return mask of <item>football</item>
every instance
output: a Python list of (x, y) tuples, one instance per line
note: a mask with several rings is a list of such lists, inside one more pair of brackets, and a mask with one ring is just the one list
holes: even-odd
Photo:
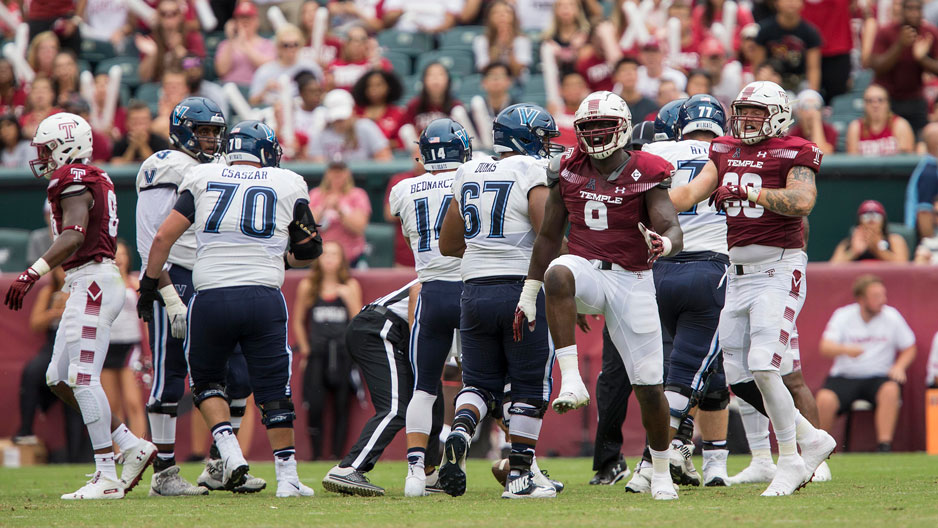
[(509, 460), (507, 458), (503, 458), (492, 463), (492, 473), (496, 480), (504, 487), (510, 472)]

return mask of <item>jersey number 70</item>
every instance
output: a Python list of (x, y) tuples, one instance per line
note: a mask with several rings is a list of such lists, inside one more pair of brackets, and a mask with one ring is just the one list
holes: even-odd
[[(272, 188), (261, 186), (251, 186), (245, 190), (242, 201), (240, 227), (242, 233), (253, 238), (271, 238), (276, 230), (275, 216), (277, 197), (276, 193)], [(209, 182), (206, 188), (207, 192), (216, 192), (221, 193), (205, 224), (204, 233), (219, 233), (222, 222), (241, 184), (231, 183)], [(261, 226), (257, 226), (257, 214), (259, 206), (261, 210)]]

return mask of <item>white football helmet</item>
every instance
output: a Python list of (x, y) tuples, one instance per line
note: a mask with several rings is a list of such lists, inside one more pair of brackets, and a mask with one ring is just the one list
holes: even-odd
[[(774, 82), (766, 81), (758, 81), (747, 84), (732, 103), (732, 114), (730, 118), (730, 128), (732, 136), (747, 144), (754, 144), (769, 138), (782, 136), (793, 123), (793, 119), (790, 101), (787, 92)], [(765, 109), (767, 114), (765, 117), (743, 116), (738, 113), (742, 107), (757, 107)]]
[(625, 147), (631, 139), (632, 116), (627, 104), (620, 96), (608, 91), (598, 91), (592, 93), (583, 100), (574, 115), (574, 126), (579, 150), (597, 159), (603, 159), (608, 157), (615, 151)]
[(31, 145), (37, 148), (38, 158), (30, 162), (30, 167), (35, 177), (49, 177), (54, 170), (70, 163), (88, 158), (92, 155), (92, 129), (85, 119), (77, 115), (63, 112), (49, 116), (42, 121), (38, 127)]

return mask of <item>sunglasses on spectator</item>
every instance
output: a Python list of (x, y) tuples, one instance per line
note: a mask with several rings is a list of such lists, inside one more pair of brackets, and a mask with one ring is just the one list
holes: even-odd
[(291, 48), (296, 48), (300, 47), (300, 43), (298, 42), (283, 42), (279, 44), (279, 47), (288, 49)]
[(865, 97), (864, 100), (865, 103), (881, 103), (886, 101), (886, 97)]
[(872, 212), (868, 212), (860, 215), (859, 218), (861, 222), (878, 221), (876, 220), (882, 221), (883, 217), (880, 213)]

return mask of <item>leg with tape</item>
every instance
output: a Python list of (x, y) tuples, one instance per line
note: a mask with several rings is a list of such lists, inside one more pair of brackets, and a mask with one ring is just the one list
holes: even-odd
[(494, 407), (500, 399), (495, 397), (490, 391), (482, 388), (469, 386), (462, 389), (455, 400), (456, 413), (451, 429), (444, 446), (443, 464), (440, 468), (440, 485), (450, 496), (459, 496), (465, 493), (466, 483), (465, 463), (469, 447), (477, 426)]
[[(551, 483), (539, 482), (532, 469), (535, 453), (535, 449), (542, 423), (548, 404), (545, 400), (519, 398), (514, 400), (508, 410), (509, 419), (509, 436), (511, 443), (511, 451), (509, 457), (509, 472), (502, 498), (514, 499), (537, 498), (553, 498), (558, 493)], [(543, 479), (543, 474), (537, 472)]]

